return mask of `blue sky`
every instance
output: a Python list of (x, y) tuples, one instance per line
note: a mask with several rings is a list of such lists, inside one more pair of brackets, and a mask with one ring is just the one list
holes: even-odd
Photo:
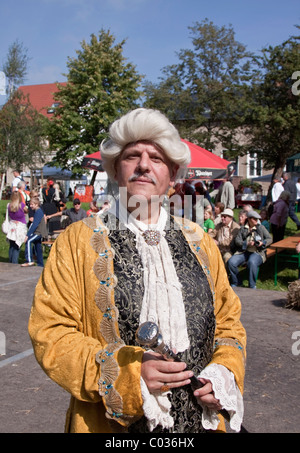
[(247, 46), (248, 50), (258, 52), (263, 46), (280, 44), (290, 36), (297, 33), (296, 24), (300, 24), (300, 5), (299, 0), (186, 0), (0, 0), (0, 71), (7, 54), (9, 46), (17, 39), (27, 48), (30, 59), (25, 85), (48, 83), (66, 80), (61, 74), (67, 72), (67, 58), (76, 56), (76, 50), (80, 50), (83, 39), (89, 42), (91, 33), (97, 34), (100, 29), (110, 30), (116, 37), (117, 43), (125, 38), (124, 56), (135, 65), (139, 73), (144, 74), (147, 80), (157, 81), (163, 67), (177, 62), (176, 51), (192, 47), (188, 27), (207, 18), (219, 26), (231, 24), (236, 34), (236, 39)]

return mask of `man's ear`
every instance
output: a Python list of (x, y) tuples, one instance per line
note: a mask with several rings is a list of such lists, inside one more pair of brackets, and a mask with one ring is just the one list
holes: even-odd
[(175, 183), (176, 177), (179, 167), (179, 165), (175, 164), (172, 167), (171, 171), (170, 184), (169, 182), (170, 187), (173, 187)]

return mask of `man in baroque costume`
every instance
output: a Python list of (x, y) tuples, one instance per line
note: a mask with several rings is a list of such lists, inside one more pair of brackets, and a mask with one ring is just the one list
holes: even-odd
[[(48, 375), (72, 395), (65, 428), (67, 432), (100, 432), (105, 433), (132, 432), (196, 433), (211, 430), (225, 431), (225, 424), (218, 412), (223, 407), (231, 413), (230, 427), (238, 431), (243, 417), (243, 389), (246, 334), (240, 320), (240, 301), (229, 284), (221, 255), (213, 239), (196, 224), (184, 219), (171, 216), (162, 206), (165, 194), (186, 169), (190, 159), (189, 149), (167, 118), (158, 111), (140, 108), (126, 114), (111, 125), (108, 140), (100, 145), (103, 165), (110, 178), (118, 183), (120, 195), (113, 212), (92, 216), (71, 225), (55, 241), (36, 289), (29, 322), (29, 330), (37, 360)], [(180, 355), (182, 362), (167, 361), (157, 353), (137, 345), (135, 335), (139, 325), (147, 320), (157, 323), (165, 342)], [(193, 391), (190, 384), (191, 368), (204, 386)]]

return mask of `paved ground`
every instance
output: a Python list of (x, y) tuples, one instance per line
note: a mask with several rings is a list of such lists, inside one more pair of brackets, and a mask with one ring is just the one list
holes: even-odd
[[(274, 291), (251, 290), (244, 288), (237, 288), (237, 292), (241, 299), (243, 308), (242, 320), (246, 328), (248, 337), (248, 353), (245, 389), (245, 414), (244, 425), (251, 433), (299, 433), (300, 397), (299, 387), (300, 365), (300, 312), (285, 309), (286, 293)], [(38, 365), (32, 353), (31, 344), (27, 331), (27, 323), (35, 285), (41, 272), (41, 268), (22, 268), (18, 265), (0, 263), (0, 351), (4, 348), (3, 335), (6, 339), (6, 355), (0, 356), (0, 380), (1, 384), (0, 405), (0, 433), (61, 433), (64, 429), (64, 420), (69, 398), (68, 394), (49, 379)]]

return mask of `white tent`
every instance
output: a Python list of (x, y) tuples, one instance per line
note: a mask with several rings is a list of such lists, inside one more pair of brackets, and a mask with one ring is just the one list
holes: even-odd
[[(46, 165), (45, 165), (42, 170), (33, 170), (33, 175), (38, 178), (44, 177), (43, 178), (43, 179), (52, 178), (58, 180), (78, 180), (87, 182), (87, 176), (85, 175), (76, 176), (69, 170), (62, 170), (61, 168), (57, 167), (53, 167)], [(30, 177), (32, 173), (28, 172), (25, 172), (21, 174), (24, 177)]]

